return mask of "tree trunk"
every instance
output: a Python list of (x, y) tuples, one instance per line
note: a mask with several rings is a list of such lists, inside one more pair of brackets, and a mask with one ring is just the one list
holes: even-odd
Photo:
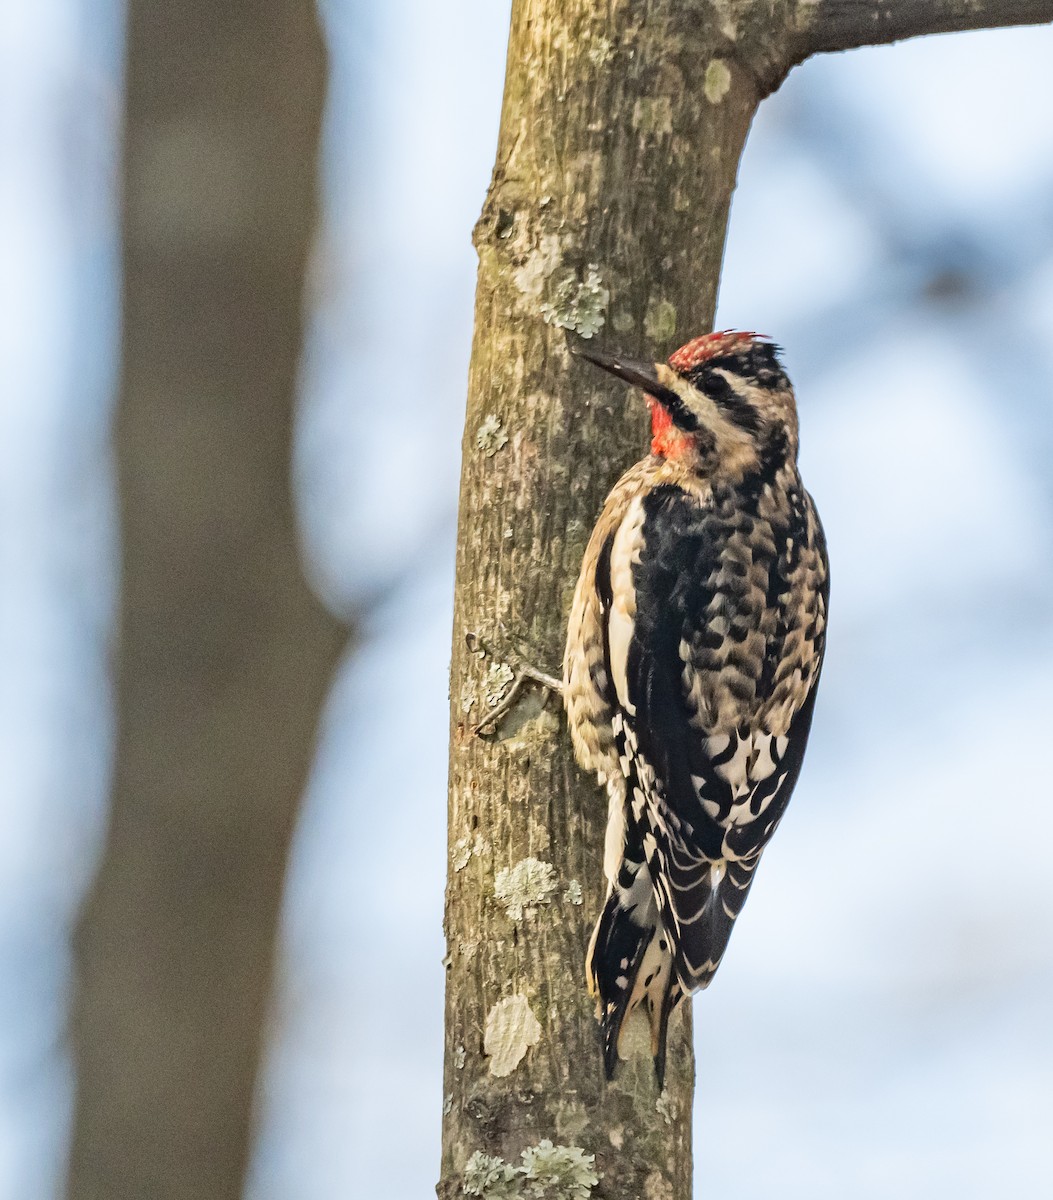
[(303, 577), (290, 489), (291, 434), (300, 345), (304, 280), (316, 209), (316, 151), (325, 78), (323, 48), (311, 0), (166, 3), (132, 0), (129, 17), (124, 236), (124, 348), (117, 445), (121, 505), (123, 585), (117, 663), (118, 732), (112, 817), (104, 859), (77, 933), (78, 982), (72, 1021), (78, 1083), (68, 1194), (74, 1200), (233, 1200), (241, 1194), (257, 1065), (265, 1031), (273, 952), (288, 843), (313, 749), (317, 719), (345, 633), (310, 594)]
[(447, 984), (441, 1200), (464, 1195), (519, 1197), (548, 1172), (547, 1197), (684, 1200), (691, 1196), (691, 1116), (694, 1072), (688, 1004), (672, 1021), (666, 1094), (658, 1095), (646, 1042), (609, 1085), (604, 1081), (595, 1018), (583, 981), (584, 949), (603, 897), (602, 850), (607, 798), (574, 765), (559, 701), (528, 683), (495, 728), (475, 729), (510, 688), (523, 661), (558, 675), (569, 603), (584, 546), (607, 489), (646, 448), (643, 405), (568, 353), (568, 343), (586, 337), (638, 357), (659, 358), (711, 325), (730, 200), (741, 151), (757, 104), (809, 53), (925, 32), (1049, 19), (1051, 4), (952, 3), (820, 1), (815, 4), (698, 0), (514, 0), (497, 167), (475, 237), (480, 263), (463, 458), (452, 659)]
[(688, 1004), (672, 1020), (666, 1095), (660, 1097), (646, 1048), (605, 1084), (592, 1002), (584, 990), (585, 945), (604, 896), (601, 863), (607, 799), (574, 765), (558, 700), (527, 689), (492, 737), (472, 733), (523, 658), (558, 675), (569, 603), (584, 546), (607, 489), (646, 446), (644, 406), (568, 354), (568, 338), (593, 336), (630, 354), (652, 348), (664, 354), (711, 324), (726, 221), (738, 158), (759, 96), (756, 82), (729, 57), (708, 3), (597, 4), (588, 0), (526, 0), (514, 6), (497, 168), (476, 236), (480, 267), (463, 461), (453, 648), (446, 1070), (442, 1198), (477, 1184), (485, 1153), (524, 1171), (521, 1152), (545, 1139), (569, 1148), (564, 1160), (588, 1187), (588, 1167), (573, 1165), (573, 1148), (595, 1157), (599, 1197), (688, 1197), (693, 1063)]

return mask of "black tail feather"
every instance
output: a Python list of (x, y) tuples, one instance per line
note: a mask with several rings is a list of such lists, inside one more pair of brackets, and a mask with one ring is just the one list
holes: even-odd
[(612, 892), (608, 898), (593, 935), (586, 968), (591, 992), (597, 997), (605, 1071), (608, 1081), (613, 1078), (619, 1060), (618, 1047), (621, 1030), (628, 1011), (637, 974), (653, 930), (636, 924), (622, 905), (617, 892)]
[[(636, 919), (638, 912), (623, 906), (619, 893), (615, 890), (608, 898), (593, 935), (587, 963), (590, 991), (597, 998), (604, 1066), (607, 1080), (613, 1079), (620, 1060), (619, 1045), (626, 1016), (640, 1003), (645, 1003), (651, 1028), (655, 1073), (660, 1088), (664, 1083), (668, 1019), (684, 993), (677, 979), (661, 925), (656, 919), (640, 925)], [(646, 968), (648, 974), (641, 979), (641, 971)]]
[(670, 1017), (676, 1006), (685, 994), (676, 977), (675, 971), (669, 971), (657, 1018), (652, 1014), (653, 1051), (654, 1067), (658, 1087), (661, 1091), (665, 1085), (668, 1027)]

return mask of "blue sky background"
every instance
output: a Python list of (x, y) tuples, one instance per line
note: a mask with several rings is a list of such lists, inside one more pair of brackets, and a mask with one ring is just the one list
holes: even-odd
[[(1051, 1192), (1048, 1117), (1053, 1110), (1053, 797), (1049, 774), (1053, 627), (1053, 30), (958, 35), (809, 61), (761, 109), (744, 158), (732, 216), (717, 324), (760, 329), (782, 342), (802, 407), (802, 469), (826, 522), (834, 571), (829, 654), (807, 767), (715, 985), (695, 1003), (699, 1076), (696, 1121), (698, 1195), (742, 1200), (957, 1199)], [(413, 556), (421, 565), (370, 618), (368, 641), (335, 679), (322, 748), (297, 837), (285, 913), (283, 962), (249, 1200), (426, 1197), (437, 1173), (441, 1088), (447, 673), (456, 492), (475, 265), (469, 237), (493, 165), (509, 4), (331, 1), (323, 7), (334, 60), (323, 172), (329, 211), (320, 239), (297, 466), (310, 567), (322, 593), (338, 605), (374, 593)], [(70, 1073), (64, 1042), (69, 927), (95, 864), (104, 825), (112, 724), (105, 669), (115, 590), (112, 478), (106, 441), (116, 363), (116, 170), (122, 15), (113, 0), (39, 0), (6, 9), (0, 23), (0, 891), (0, 1200), (41, 1200), (58, 1195), (69, 1112)], [(371, 501), (387, 467), (364, 453), (390, 362), (433, 387), (401, 439), (406, 490)], [(396, 979), (413, 962), (405, 988), (374, 991), (370, 979)]]

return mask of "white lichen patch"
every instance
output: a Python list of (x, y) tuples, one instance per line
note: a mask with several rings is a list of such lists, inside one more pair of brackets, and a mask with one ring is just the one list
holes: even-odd
[(610, 299), (610, 291), (604, 284), (596, 264), (589, 264), (581, 281), (573, 274), (564, 277), (556, 288), (551, 300), (542, 304), (540, 308), (541, 314), (546, 323), (577, 332), (584, 339), (592, 338), (603, 326)]
[(534, 301), (540, 300), (549, 276), (561, 265), (561, 251), (558, 237), (553, 234), (546, 234), (541, 237), (539, 246), (530, 253), (525, 262), (513, 275), (513, 282), (519, 292), (528, 299)]
[(707, 100), (713, 105), (721, 103), (730, 88), (731, 80), (731, 74), (727, 65), (723, 60), (716, 58), (709, 62), (705, 72), (703, 89)]
[(676, 330), (677, 310), (673, 304), (667, 300), (659, 300), (651, 299), (645, 314), (644, 326), (646, 335), (650, 342), (666, 342), (674, 337)]
[(460, 872), (466, 867), (472, 856), (472, 850), (468, 837), (463, 837), (455, 841), (452, 852), (452, 864), (455, 872)]
[(461, 955), (466, 961), (470, 961), (474, 957), (478, 950), (479, 943), (477, 939), (463, 939), (458, 942), (458, 950)]
[(522, 1152), (523, 1165), (520, 1169), (529, 1185), (524, 1190), (524, 1195), (552, 1200), (588, 1200), (592, 1190), (599, 1180), (594, 1168), (595, 1156), (586, 1153), (580, 1147), (556, 1146), (548, 1139), (542, 1139), (537, 1145)]
[(611, 1128), (608, 1133), (608, 1138), (613, 1148), (618, 1150), (622, 1149), (624, 1142), (624, 1128), (621, 1124)]
[(490, 414), (485, 418), (476, 431), (476, 441), (478, 449), (491, 458), (508, 443), (509, 437), (500, 420), (496, 415)]
[(489, 1200), (509, 1200), (520, 1194), (515, 1185), (516, 1177), (519, 1173), (517, 1168), (507, 1163), (501, 1157), (487, 1155), (481, 1151), (475, 1151), (465, 1166), (462, 1190), (466, 1196), (485, 1197)]
[(496, 707), (514, 680), (514, 673), (508, 664), (495, 662), (489, 666), (483, 683), (487, 703), (491, 707)]
[(596, 66), (604, 66), (613, 55), (613, 43), (605, 37), (599, 35), (593, 38), (586, 53), (589, 60)]
[(512, 867), (499, 870), (495, 877), (494, 889), (495, 897), (505, 908), (510, 919), (517, 922), (536, 914), (537, 907), (550, 903), (557, 889), (557, 878), (553, 865), (528, 856)]
[(489, 1069), (491, 1076), (504, 1077), (512, 1073), (532, 1046), (537, 1045), (541, 1037), (541, 1027), (525, 996), (516, 994), (503, 999), (493, 1006), (487, 1015), (484, 1032), (484, 1052), (490, 1058)]
[(657, 1112), (664, 1120), (667, 1125), (672, 1125), (679, 1112), (679, 1106), (670, 1094), (667, 1089), (663, 1088), (655, 1103), (655, 1107)]
[(664, 135), (672, 133), (672, 104), (670, 96), (659, 96), (655, 97), (641, 97), (635, 103), (632, 118), (633, 128), (646, 135)]
[(473, 855), (479, 857), (491, 853), (492, 845), (476, 832), (474, 840), (470, 840), (467, 836), (459, 838), (454, 844), (452, 852), (452, 861), (455, 871), (459, 872), (465, 868)]
[(453, 1098), (452, 1094), (446, 1094), (444, 1098), (442, 1109), (443, 1115), (447, 1115), (451, 1112), (453, 1103)]
[(581, 905), (583, 902), (583, 893), (581, 883), (576, 879), (571, 879), (568, 883), (564, 895), (564, 899), (570, 903), (576, 905)]
[(469, 679), (465, 679), (462, 684), (460, 695), (461, 708), (464, 713), (468, 713), (476, 703), (477, 699), (473, 682)]
[(455, 1048), (453, 1057), (455, 1069), (460, 1071), (465, 1066), (466, 1056), (466, 1050), (464, 1046), (459, 1044)]

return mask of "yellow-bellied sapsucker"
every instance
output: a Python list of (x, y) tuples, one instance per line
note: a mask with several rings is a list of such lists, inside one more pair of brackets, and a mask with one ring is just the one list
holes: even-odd
[(649, 1016), (658, 1082), (664, 1079), (667, 1022), (681, 997), (709, 984), (722, 958), (762, 853), (782, 817), (801, 768), (823, 656), (828, 601), (828, 568), (822, 526), (797, 469), (798, 425), (793, 390), (771, 343), (751, 333), (720, 332), (696, 338), (659, 365), (585, 352), (583, 357), (645, 392), (652, 415), (652, 454), (625, 473), (609, 494), (585, 553), (572, 607), (564, 663), (564, 695), (576, 756), (608, 788), (609, 810), (604, 866), (609, 893), (588, 949), (587, 976), (601, 1022), (607, 1075), (614, 1073), (625, 1017), (641, 1003)]

